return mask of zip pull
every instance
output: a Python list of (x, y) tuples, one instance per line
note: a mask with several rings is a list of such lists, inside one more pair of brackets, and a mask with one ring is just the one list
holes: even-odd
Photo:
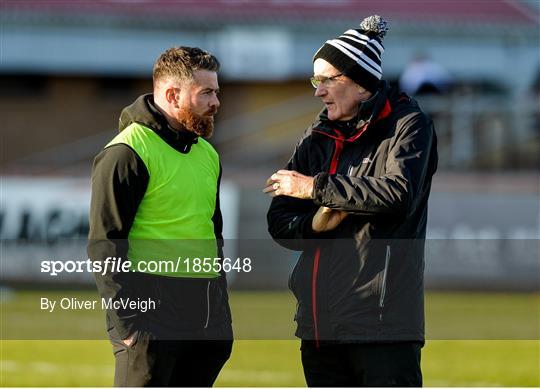
[(379, 303), (380, 314), (379, 315), (379, 320), (382, 321), (382, 316), (383, 316), (382, 312), (384, 307), (384, 301), (386, 292), (387, 282), (387, 276), (389, 264), (390, 256), (391, 256), (390, 245), (386, 245), (386, 249), (385, 266), (383, 274), (382, 287)]
[(289, 222), (288, 227), (288, 229), (291, 230), (293, 229), (293, 226), (296, 221), (298, 218), (298, 216), (296, 216)]

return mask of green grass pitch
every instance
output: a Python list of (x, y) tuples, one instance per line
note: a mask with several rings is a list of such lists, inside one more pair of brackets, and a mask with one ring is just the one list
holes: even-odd
[[(431, 293), (426, 296), (426, 316), (428, 340), (421, 356), (425, 386), (540, 386), (540, 351), (539, 328), (540, 296), (536, 294)], [(99, 339), (104, 331), (103, 315), (101, 311), (56, 315), (39, 312), (39, 297), (45, 295), (56, 296), (75, 295), (81, 298), (94, 296), (93, 292), (15, 292), (13, 297), (1, 303), (2, 333), (0, 372), (0, 386), (112, 386), (113, 358), (108, 341)], [(300, 360), (299, 341), (292, 338), (294, 301), (287, 292), (247, 292), (233, 291), (230, 296), (236, 336), (233, 353), (216, 382), (216, 386), (305, 386)], [(90, 340), (59, 340), (58, 331), (67, 330), (65, 339), (94, 339)]]

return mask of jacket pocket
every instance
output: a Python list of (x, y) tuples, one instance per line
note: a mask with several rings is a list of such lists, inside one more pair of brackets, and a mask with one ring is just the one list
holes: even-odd
[(382, 321), (383, 319), (383, 312), (385, 301), (386, 294), (387, 290), (387, 282), (389, 266), (391, 256), (391, 252), (390, 245), (387, 245), (386, 247), (385, 264), (383, 272), (380, 292), (379, 299), (379, 320)]

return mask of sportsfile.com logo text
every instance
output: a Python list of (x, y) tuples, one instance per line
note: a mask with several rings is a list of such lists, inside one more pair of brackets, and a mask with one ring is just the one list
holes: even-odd
[(115, 257), (108, 257), (101, 261), (94, 261), (89, 258), (85, 260), (69, 260), (65, 261), (55, 260), (45, 260), (41, 261), (41, 273), (46, 273), (53, 277), (63, 273), (98, 273), (105, 276), (107, 273), (136, 272), (161, 273), (177, 273), (181, 271), (188, 272), (198, 273), (243, 272), (247, 273), (252, 271), (252, 262), (250, 258), (238, 258), (232, 259), (227, 257), (223, 258), (185, 258), (179, 257), (175, 260), (145, 260), (134, 262)]

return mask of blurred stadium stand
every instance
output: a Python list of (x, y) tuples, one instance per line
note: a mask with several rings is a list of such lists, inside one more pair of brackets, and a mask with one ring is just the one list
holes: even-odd
[[(236, 196), (234, 231), (229, 237), (266, 238), (265, 216), (268, 200), (260, 192), (266, 177), (286, 162), (300, 136), (322, 107), (307, 80), (312, 72), (312, 54), (326, 40), (358, 24), (363, 17), (376, 12), (390, 20), (391, 29), (386, 39), (383, 60), (385, 78), (395, 84), (406, 65), (420, 51), (441, 65), (453, 76), (453, 88), (444, 94), (424, 94), (416, 97), (435, 120), (439, 138), (440, 168), (434, 183), (430, 223), (432, 239), (531, 239), (535, 242), (523, 265), (514, 273), (506, 271), (515, 258), (494, 258), (490, 281), (493, 287), (539, 289), (540, 182), (540, 28), (538, 2), (517, 0), (429, 1), (409, 1), (207, 0), (203, 1), (129, 0), (64, 1), (42, 0), (2, 0), (1, 8), (0, 112), (3, 118), (1, 168), (4, 190), (14, 182), (7, 179), (14, 176), (21, 191), (42, 191), (31, 184), (39, 176), (55, 185), (61, 185), (51, 177), (87, 181), (93, 157), (114, 136), (119, 112), (140, 94), (151, 91), (151, 70), (154, 60), (166, 47), (182, 45), (200, 46), (216, 54), (222, 63), (220, 77), (222, 106), (212, 141), (221, 154), (226, 179)], [(3, 190), (0, 236), (7, 240), (20, 225), (6, 227), (8, 220), (24, 220), (25, 212), (36, 213), (40, 223), (47, 223), (45, 213), (21, 205), (16, 192)], [(431, 286), (470, 286), (466, 257), (457, 274), (440, 262), (426, 272)], [(286, 273), (294, 260), (294, 254), (282, 253), (288, 259), (276, 268), (276, 278), (286, 282)], [(84, 237), (84, 227), (74, 229), (74, 237)], [(37, 205), (39, 210), (56, 202), (52, 199)], [(471, 277), (484, 280), (481, 267)], [(85, 218), (84, 203), (76, 209)], [(66, 207), (61, 198), (54, 207)]]

